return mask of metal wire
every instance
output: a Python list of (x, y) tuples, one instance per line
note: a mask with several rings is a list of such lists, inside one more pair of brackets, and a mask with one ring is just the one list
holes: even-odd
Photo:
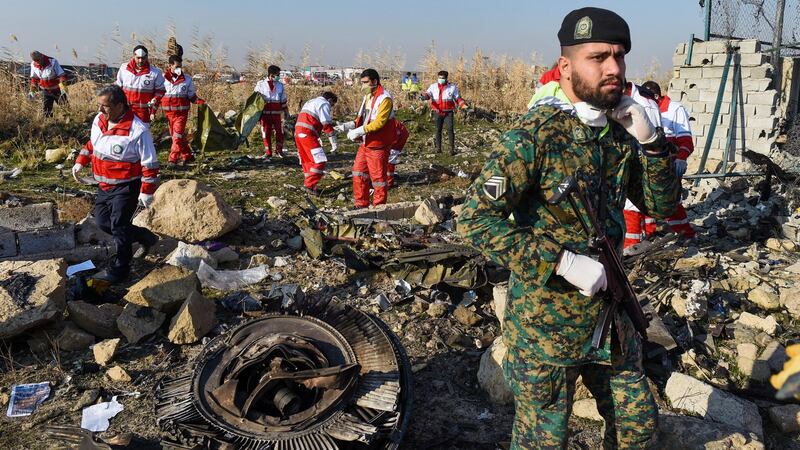
[(762, 42), (762, 46), (766, 49), (772, 48), (775, 36), (777, 10), (779, 3), (783, 1), (785, 5), (782, 24), (776, 24), (782, 28), (780, 50), (782, 56), (791, 56), (800, 55), (800, 0), (701, 0), (701, 6), (708, 7), (705, 3), (710, 3), (712, 13), (708, 15), (710, 39), (756, 39)]

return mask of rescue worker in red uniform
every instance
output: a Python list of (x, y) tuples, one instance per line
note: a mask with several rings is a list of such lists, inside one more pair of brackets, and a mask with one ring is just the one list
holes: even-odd
[(287, 98), (285, 92), (283, 83), (279, 81), (281, 69), (277, 66), (271, 64), (268, 68), (268, 76), (263, 80), (258, 81), (254, 89), (255, 92), (259, 92), (262, 96), (265, 102), (260, 121), (261, 128), (265, 151), (265, 155), (270, 158), (273, 154), (272, 135), (273, 131), (275, 135), (275, 145), (274, 152), (276, 156), (283, 157), (284, 137), (281, 118), (282, 114), (287, 120), (289, 116)]
[(462, 109), (467, 108), (467, 104), (460, 95), (457, 86), (448, 81), (449, 72), (443, 70), (438, 72), (438, 76), (437, 83), (431, 84), (427, 91), (420, 95), (421, 100), (430, 100), (431, 107), (435, 117), (436, 132), (435, 135), (435, 145), (438, 153), (442, 151), (442, 132), (444, 127), (447, 127), (450, 146), (450, 154), (454, 156), (455, 152), (454, 113), (457, 106)]
[(120, 87), (111, 85), (103, 88), (97, 94), (99, 112), (92, 124), (90, 139), (81, 151), (72, 170), (73, 177), (78, 181), (78, 175), (85, 166), (91, 163), (94, 177), (99, 183), (95, 204), (94, 217), (99, 228), (113, 237), (117, 252), (110, 266), (100, 278), (115, 283), (122, 281), (128, 276), (132, 259), (132, 243), (140, 242), (145, 254), (159, 239), (151, 231), (131, 224), (138, 203), (145, 207), (151, 206), (158, 181), (159, 164), (149, 127), (135, 115), (128, 105), (125, 93)]
[(394, 187), (395, 183), (395, 179), (394, 178), (396, 165), (400, 163), (399, 157), (408, 139), (409, 135), (408, 130), (402, 122), (394, 118), (394, 126), (396, 130), (396, 135), (397, 137), (395, 141), (392, 145), (389, 154), (387, 166), (387, 186), (390, 188)]
[(347, 131), (348, 140), (361, 142), (352, 170), (355, 208), (369, 207), (370, 185), (373, 189), (372, 205), (375, 206), (387, 203), (387, 168), (389, 152), (397, 139), (395, 127), (393, 99), (390, 93), (381, 85), (379, 73), (373, 69), (366, 69), (361, 74), (360, 87), (364, 95), (356, 120), (337, 126), (337, 131)]
[(303, 171), (304, 177), (304, 187), (307, 192), (317, 196), (319, 193), (317, 185), (323, 176), (327, 160), (321, 139), (322, 134), (326, 135), (331, 145), (331, 152), (335, 153), (338, 147), (337, 141), (332, 123), (332, 115), (331, 111), (338, 99), (334, 93), (325, 91), (320, 97), (313, 98), (303, 105), (297, 119), (294, 132), (294, 137)]
[(169, 68), (165, 74), (165, 92), (161, 105), (169, 124), (169, 129), (172, 140), (167, 166), (184, 165), (194, 160), (186, 135), (186, 125), (188, 120), (191, 103), (201, 104), (206, 103), (197, 97), (196, 90), (191, 77), (182, 70), (182, 56), (172, 55), (169, 59)]
[(44, 117), (51, 117), (53, 113), (53, 106), (54, 102), (63, 103), (66, 99), (67, 90), (66, 85), (67, 78), (66, 74), (56, 59), (45, 55), (37, 51), (32, 51), (31, 56), (30, 85), (29, 99), (33, 100), (37, 91), (42, 94), (43, 111)]
[(129, 107), (138, 118), (149, 127), (149, 124), (154, 117), (165, 91), (163, 75), (159, 69), (150, 65), (147, 48), (142, 45), (137, 45), (134, 49), (134, 56), (127, 63), (122, 65), (117, 75), (116, 84), (122, 88), (125, 93)]
[[(660, 85), (652, 81), (648, 81), (639, 88), (629, 82), (628, 89), (634, 90), (629, 94), (640, 104), (647, 103), (646, 109), (651, 120), (663, 129), (668, 140), (676, 145), (679, 149), (674, 163), (676, 175), (682, 177), (686, 170), (687, 165), (686, 160), (693, 150), (693, 141), (690, 128), (688, 114), (683, 106), (676, 102), (671, 102), (669, 98), (661, 95)], [(651, 242), (642, 240), (647, 236), (653, 236), (658, 228), (655, 219), (640, 212), (629, 200), (625, 205), (624, 212), (626, 224), (626, 232), (623, 246), (625, 255), (635, 255), (649, 248)], [(672, 231), (688, 239), (694, 238), (696, 234), (689, 221), (685, 208), (679, 204), (675, 213), (666, 220)]]

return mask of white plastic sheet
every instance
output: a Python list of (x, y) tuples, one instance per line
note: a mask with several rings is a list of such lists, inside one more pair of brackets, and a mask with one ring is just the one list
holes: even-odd
[(222, 291), (229, 291), (241, 289), (249, 285), (258, 283), (265, 279), (269, 274), (269, 266), (263, 265), (244, 270), (216, 270), (201, 260), (197, 273), (197, 276), (203, 287), (216, 289)]
[(117, 396), (113, 396), (110, 402), (104, 402), (84, 408), (82, 412), (81, 428), (94, 432), (102, 432), (107, 430), (110, 425), (110, 420), (120, 412), (124, 410), (124, 406), (117, 401)]

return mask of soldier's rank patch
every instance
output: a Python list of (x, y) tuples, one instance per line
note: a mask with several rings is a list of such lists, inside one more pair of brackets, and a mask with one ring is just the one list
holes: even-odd
[(483, 184), (483, 189), (485, 194), (490, 198), (495, 201), (502, 197), (506, 193), (507, 189), (507, 178), (499, 176), (493, 176)]
[(592, 37), (592, 30), (593, 24), (592, 20), (589, 16), (585, 16), (577, 21), (575, 28), (574, 35), (574, 39), (588, 39)]

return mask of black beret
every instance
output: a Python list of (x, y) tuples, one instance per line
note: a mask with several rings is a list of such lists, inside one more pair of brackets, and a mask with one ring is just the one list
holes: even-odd
[(614, 12), (605, 9), (592, 7), (587, 7), (571, 11), (565, 16), (558, 34), (558, 38), (562, 47), (570, 46), (593, 42), (599, 42), (623, 45), (627, 54), (631, 48), (631, 43), (629, 26), (623, 18)]

